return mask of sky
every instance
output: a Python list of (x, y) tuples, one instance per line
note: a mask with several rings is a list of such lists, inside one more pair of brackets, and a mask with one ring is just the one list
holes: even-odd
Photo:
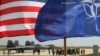
[[(36, 40), (34, 36), (22, 36), (18, 37), (11, 37), (7, 38), (9, 37), (1, 38), (0, 41), (0, 45), (6, 45), (8, 40), (12, 40), (13, 41), (18, 40), (20, 45), (25, 45), (25, 41), (29, 40), (30, 41), (34, 41), (36, 43), (34, 44), (39, 44), (44, 45), (53, 44), (57, 46), (63, 46), (63, 39), (52, 40), (43, 42), (38, 42), (40, 41)], [(100, 37), (77, 37), (75, 38), (67, 38), (67, 46), (88, 46), (99, 45), (100, 47)]]

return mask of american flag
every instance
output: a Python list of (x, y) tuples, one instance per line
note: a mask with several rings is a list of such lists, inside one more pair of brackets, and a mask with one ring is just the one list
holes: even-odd
[(45, 0), (0, 0), (0, 38), (5, 37), (17, 36), (30, 35), (34, 35), (34, 30), (37, 17), (38, 13), (43, 5), (45, 4), (45, 2), (44, 4)]

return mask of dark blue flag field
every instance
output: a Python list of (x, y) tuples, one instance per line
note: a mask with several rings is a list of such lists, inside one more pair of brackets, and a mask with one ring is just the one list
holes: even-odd
[(79, 37), (83, 37), (96, 36), (100, 36), (100, 0), (48, 0), (44, 6), (43, 6), (38, 15), (38, 18), (36, 24), (35, 31), (35, 35), (38, 40), (42, 42), (43, 41), (52, 40), (65, 38), (66, 36), (66, 38)]

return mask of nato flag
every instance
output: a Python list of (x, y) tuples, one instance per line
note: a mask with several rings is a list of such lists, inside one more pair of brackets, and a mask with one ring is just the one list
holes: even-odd
[(99, 36), (100, 34), (100, 18), (99, 20), (100, 16), (100, 0), (48, 0), (44, 6), (39, 13), (38, 18), (36, 23), (35, 32), (36, 35), (35, 35), (38, 40), (42, 42), (43, 41), (52, 40), (65, 38), (80, 37), (96, 36)]

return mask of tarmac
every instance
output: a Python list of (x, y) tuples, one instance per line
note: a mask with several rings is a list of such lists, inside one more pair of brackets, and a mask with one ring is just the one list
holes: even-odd
[[(3, 53), (3, 51), (0, 51), (0, 56), (48, 56), (53, 56), (52, 52), (49, 54), (48, 50), (41, 50), (40, 55), (37, 54), (39, 53), (34, 53), (34, 55), (33, 55), (33, 51), (31, 50), (25, 50), (25, 52), (23, 53), (16, 53), (16, 51), (11, 51), (10, 55), (8, 55), (8, 52), (6, 50), (5, 55)], [(85, 55), (92, 54), (93, 54), (93, 49), (85, 49)], [(66, 55), (69, 56), (75, 56), (75, 55)], [(55, 56), (59, 56), (59, 55), (53, 55)], [(61, 55), (60, 56), (64, 56), (65, 55)], [(81, 55), (77, 55), (76, 56), (80, 56)], [(100, 53), (100, 48), (99, 51)]]
[[(38, 53), (33, 54), (32, 51), (33, 50), (25, 50), (25, 52), (23, 53), (16, 53), (16, 51), (13, 51), (9, 54), (11, 55), (8, 55), (7, 51), (6, 50), (5, 55), (3, 53), (3, 51), (0, 51), (0, 56), (47, 56), (52, 56), (54, 55), (51, 53), (49, 54), (48, 50), (41, 50), (41, 51), (40, 55), (38, 55)], [(69, 56), (76, 56), (74, 55), (66, 55)], [(53, 56), (58, 56), (60, 55), (57, 55), (56, 54)], [(64, 56), (65, 55), (61, 55), (60, 56)], [(78, 54), (77, 56), (79, 56)]]

